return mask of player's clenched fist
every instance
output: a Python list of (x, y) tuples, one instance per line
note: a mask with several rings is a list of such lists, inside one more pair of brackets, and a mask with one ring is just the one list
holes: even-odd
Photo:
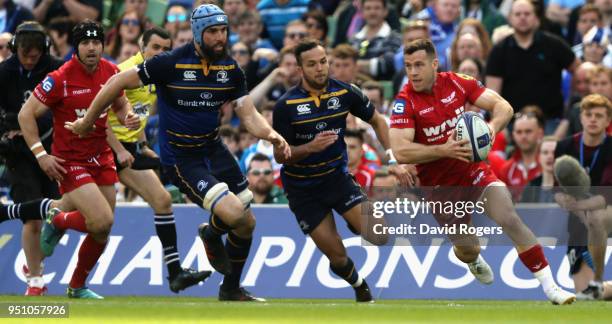
[(73, 133), (82, 137), (87, 135), (89, 133), (95, 129), (95, 125), (93, 124), (89, 124), (85, 122), (84, 118), (79, 118), (73, 122), (66, 121), (64, 127), (69, 130), (73, 132)]
[(443, 152), (444, 156), (451, 158), (457, 159), (466, 162), (471, 162), (472, 156), (472, 151), (469, 145), (469, 140), (465, 139), (458, 141), (456, 140), (457, 134), (456, 130), (454, 130), (452, 136), (449, 136), (448, 141), (439, 147)]
[(338, 135), (332, 131), (324, 131), (317, 134), (312, 141), (307, 144), (308, 152), (313, 153), (321, 152), (332, 144), (338, 139)]
[(125, 116), (124, 118), (119, 118), (119, 121), (127, 128), (131, 130), (137, 130), (140, 126), (140, 117), (136, 114), (132, 112), (128, 112)]

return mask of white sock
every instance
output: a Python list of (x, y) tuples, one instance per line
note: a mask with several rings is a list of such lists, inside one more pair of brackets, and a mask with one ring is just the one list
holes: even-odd
[(356, 288), (362, 285), (363, 281), (362, 277), (359, 274), (358, 277), (357, 281), (353, 284), (352, 283), (352, 287)]
[(28, 285), (31, 287), (43, 288), (45, 284), (44, 279), (40, 276), (35, 276), (37, 277), (31, 276), (28, 281)]
[(476, 260), (469, 263), (467, 264), (470, 265), (474, 266), (479, 264), (480, 262), (481, 264), (482, 258), (480, 254), (479, 254)]
[(555, 282), (549, 265), (546, 266), (546, 267), (534, 273), (533, 273), (535, 278), (540, 282), (542, 287), (544, 291), (548, 291), (556, 287), (557, 286)]

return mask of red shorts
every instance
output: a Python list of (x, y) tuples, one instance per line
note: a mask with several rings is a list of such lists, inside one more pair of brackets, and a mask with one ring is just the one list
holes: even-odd
[(426, 197), (427, 201), (441, 203), (446, 205), (453, 204), (453, 213), (433, 213), (437, 221), (440, 225), (469, 223), (471, 220), (471, 214), (475, 211), (483, 210), (481, 208), (477, 209), (476, 203), (482, 199), (482, 195), (487, 187), (491, 185), (498, 184), (503, 185), (503, 182), (500, 181), (489, 167), (480, 167), (470, 172), (467, 176), (456, 179), (452, 185), (438, 186), (427, 190)]
[(106, 186), (113, 185), (118, 182), (118, 177), (114, 160), (113, 155), (110, 150), (108, 150), (95, 157), (90, 159), (87, 161), (81, 161), (77, 162), (73, 161), (67, 161), (61, 165), (66, 169), (67, 172), (60, 183), (60, 194), (68, 193), (88, 183), (94, 183), (100, 186)]

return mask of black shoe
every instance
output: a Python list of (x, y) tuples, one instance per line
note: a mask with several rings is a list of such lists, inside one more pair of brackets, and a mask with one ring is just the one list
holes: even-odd
[(226, 290), (220, 289), (219, 292), (219, 301), (248, 301), (263, 302), (267, 301), (263, 298), (256, 297), (242, 287), (230, 290)]
[(581, 300), (598, 300), (603, 298), (603, 284), (600, 282), (598, 282), (591, 280), (588, 285), (587, 288), (580, 292), (576, 294), (576, 299)]
[(356, 287), (354, 287), (356, 299), (357, 302), (374, 302), (374, 300), (372, 296), (369, 288), (365, 280), (364, 280), (360, 286)]
[(199, 236), (203, 242), (208, 260), (212, 267), (218, 272), (224, 275), (229, 275), (231, 272), (231, 264), (224, 246), (220, 236), (216, 239), (206, 239), (205, 232), (209, 224), (204, 223), (199, 226), (198, 231)]
[(175, 293), (179, 293), (180, 291), (204, 281), (213, 273), (210, 271), (197, 271), (193, 269), (181, 269), (180, 273), (172, 279), (168, 278), (170, 285), (170, 290)]

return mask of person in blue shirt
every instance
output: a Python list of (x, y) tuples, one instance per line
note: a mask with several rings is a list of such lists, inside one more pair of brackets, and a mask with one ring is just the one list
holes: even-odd
[[(346, 118), (349, 113), (371, 124), (384, 148), (389, 149), (388, 126), (383, 116), (378, 113), (368, 98), (354, 85), (329, 78), (329, 65), (324, 47), (316, 40), (306, 40), (299, 43), (294, 50), (301, 76), (301, 84), (292, 88), (277, 101), (273, 115), (273, 126), (287, 141), (292, 149), (290, 158), (276, 147), (274, 153), (276, 161), (284, 164), (281, 170), (281, 178), (292, 210), (304, 234), (309, 234), (317, 246), (329, 259), (332, 272), (347, 281), (355, 290), (357, 302), (369, 302), (373, 300), (366, 282), (358, 273), (352, 261), (348, 256), (337, 231), (332, 213), (333, 209), (344, 218), (352, 232), (377, 245), (385, 244), (387, 236), (373, 234), (374, 223), (383, 223), (382, 219), (366, 219), (362, 213), (362, 203), (368, 199), (347, 169), (348, 158), (344, 136), (346, 128)], [(390, 171), (402, 180), (410, 176), (403, 166), (393, 165)]]
[[(65, 126), (83, 137), (92, 127), (93, 123), (113, 99), (117, 97), (123, 89), (131, 89), (155, 83), (159, 116), (159, 137), (161, 163), (174, 184), (194, 202), (211, 213), (210, 224), (203, 223), (199, 228), (199, 234), (204, 243), (208, 259), (213, 268), (225, 276), (219, 292), (219, 300), (244, 301), (263, 301), (239, 286), (241, 274), (249, 252), (256, 220), (249, 208), (253, 195), (248, 189), (248, 181), (242, 173), (235, 159), (222, 142), (218, 132), (221, 107), (228, 102), (232, 104), (242, 123), (251, 134), (272, 143), (281, 157), (289, 158), (291, 152), (287, 143), (266, 121), (256, 110), (247, 92), (244, 74), (235, 61), (229, 57), (227, 48), (228, 18), (218, 6), (206, 4), (196, 7), (191, 16), (191, 23), (194, 41), (170, 52), (160, 54), (144, 62), (135, 68), (116, 75), (109, 80), (94, 100), (84, 117)], [(227, 240), (224, 247), (222, 236), (227, 233)]]
[(309, 8), (310, 0), (262, 0), (257, 4), (256, 8), (261, 16), (263, 23), (271, 41), (277, 50), (283, 49), (283, 40), (285, 33), (285, 28), (289, 22), (299, 19), (307, 12)]

